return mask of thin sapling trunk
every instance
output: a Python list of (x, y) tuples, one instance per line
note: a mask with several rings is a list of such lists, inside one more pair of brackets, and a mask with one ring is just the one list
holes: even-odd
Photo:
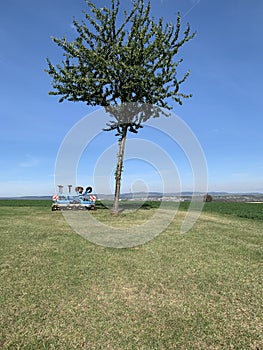
[(119, 140), (119, 150), (118, 154), (117, 165), (115, 175), (115, 192), (113, 208), (113, 213), (117, 215), (119, 212), (119, 201), (120, 197), (121, 179), (123, 167), (124, 154), (127, 135), (127, 126), (123, 126), (121, 136)]

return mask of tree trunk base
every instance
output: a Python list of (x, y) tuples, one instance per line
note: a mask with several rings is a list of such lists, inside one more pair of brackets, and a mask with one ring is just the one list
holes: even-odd
[(111, 213), (113, 216), (119, 216), (119, 215), (121, 211), (119, 210), (112, 210)]
[(113, 216), (117, 216), (121, 214), (122, 213), (124, 209), (120, 209), (116, 210), (112, 209), (111, 213)]

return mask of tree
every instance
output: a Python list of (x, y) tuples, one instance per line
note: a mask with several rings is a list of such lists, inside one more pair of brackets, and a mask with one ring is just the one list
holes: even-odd
[(204, 197), (204, 202), (212, 202), (213, 201), (213, 197), (209, 194), (206, 194)]
[[(115, 197), (113, 211), (118, 214), (118, 208), (125, 144), (128, 132), (137, 133), (142, 124), (152, 116), (158, 116), (155, 109), (147, 109), (147, 112), (138, 112), (138, 107), (145, 104), (168, 109), (173, 108), (167, 103), (169, 99), (181, 104), (183, 99), (192, 95), (179, 92), (180, 86), (189, 75), (189, 70), (181, 79), (177, 79), (177, 68), (183, 59), (174, 60), (179, 48), (194, 37), (196, 33), (191, 33), (189, 23), (181, 36), (181, 20), (180, 13), (178, 13), (175, 25), (170, 23), (164, 24), (163, 17), (156, 21), (150, 15), (151, 4), (150, 0), (146, 3), (142, 0), (132, 0), (132, 8), (129, 13), (125, 10), (120, 18), (120, 0), (111, 0), (111, 6), (99, 8), (90, 0), (86, 0), (90, 12), (84, 12), (85, 18), (81, 23), (74, 19), (73, 23), (78, 35), (74, 41), (68, 43), (65, 37), (61, 39), (53, 38), (54, 42), (64, 50), (64, 58), (62, 64), (54, 66), (47, 58), (48, 67), (46, 71), (52, 78), (52, 85), (54, 90), (48, 94), (61, 96), (59, 103), (65, 100), (72, 101), (81, 101), (92, 106), (102, 106), (111, 114), (112, 119), (104, 130), (115, 130), (119, 140), (119, 148), (117, 164), (115, 175)], [(134, 107), (127, 107), (130, 103)]]

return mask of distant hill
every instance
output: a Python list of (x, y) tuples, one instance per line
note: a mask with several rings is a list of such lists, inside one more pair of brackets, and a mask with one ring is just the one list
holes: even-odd
[[(150, 192), (122, 193), (120, 199), (123, 200), (155, 200), (178, 201), (190, 201), (193, 195), (202, 195), (202, 193), (198, 192), (195, 193), (188, 191), (180, 193), (166, 193), (164, 194), (160, 192)], [(263, 202), (263, 193), (239, 193), (217, 192), (209, 192), (213, 199), (213, 201), (218, 201), (229, 202), (233, 201), (240, 202)], [(52, 196), (23, 196), (19, 197), (0, 197), (0, 199), (33, 200), (52, 200)], [(112, 194), (96, 194), (98, 199), (103, 200), (112, 200), (115, 196)]]
[[(204, 194), (199, 192), (195, 193), (188, 191), (190, 192), (174, 193), (167, 193), (163, 194), (160, 192), (151, 192), (147, 193), (145, 192), (129, 193), (125, 193), (121, 194), (121, 200), (167, 200), (174, 201), (172, 200), (181, 201), (190, 201), (193, 195), (199, 196)], [(214, 201), (224, 201), (251, 202), (263, 202), (263, 193), (239, 193), (217, 192), (208, 192), (212, 197)], [(98, 194), (98, 198), (102, 200), (108, 200), (113, 199), (113, 195)]]

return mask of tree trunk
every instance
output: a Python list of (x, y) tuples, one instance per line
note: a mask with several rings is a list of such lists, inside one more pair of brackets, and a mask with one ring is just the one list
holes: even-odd
[(113, 208), (113, 213), (117, 215), (119, 212), (119, 202), (120, 196), (121, 180), (122, 170), (123, 166), (124, 154), (126, 140), (127, 134), (127, 126), (125, 125), (122, 129), (122, 133), (121, 137), (119, 141), (119, 148), (117, 165), (115, 175), (115, 192)]

